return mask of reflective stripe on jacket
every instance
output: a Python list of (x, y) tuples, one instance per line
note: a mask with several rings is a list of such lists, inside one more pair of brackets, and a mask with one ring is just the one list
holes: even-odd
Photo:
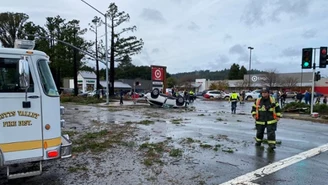
[(270, 98), (269, 102), (266, 101), (262, 98), (258, 98), (254, 104), (251, 112), (254, 117), (255, 114), (256, 118), (256, 124), (266, 125), (265, 124), (266, 121), (267, 123), (268, 124), (272, 124), (277, 123), (277, 117), (282, 117), (281, 111), (280, 108), (279, 103), (276, 102), (274, 98), (270, 96)]

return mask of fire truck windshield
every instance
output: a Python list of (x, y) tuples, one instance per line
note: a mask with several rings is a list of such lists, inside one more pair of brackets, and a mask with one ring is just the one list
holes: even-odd
[(40, 77), (41, 85), (43, 89), (45, 94), (49, 96), (59, 96), (59, 94), (52, 76), (50, 69), (48, 65), (48, 61), (43, 59), (42, 59), (37, 62), (37, 64)]

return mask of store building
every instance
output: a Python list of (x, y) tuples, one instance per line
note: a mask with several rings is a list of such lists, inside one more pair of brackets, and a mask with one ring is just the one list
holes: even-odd
[[(94, 72), (84, 71), (79, 71), (78, 74), (77, 78), (78, 82), (78, 87), (82, 92), (91, 91), (95, 90), (97, 85), (96, 82), (96, 75)], [(64, 78), (64, 88), (74, 88), (74, 79), (70, 78), (66, 78), (65, 80)]]
[[(260, 88), (264, 86), (268, 86), (272, 89), (283, 89), (295, 91), (300, 91), (304, 92), (306, 90), (311, 90), (312, 84), (312, 80), (313, 76), (312, 72), (306, 72), (304, 73), (288, 73), (266, 74), (258, 74), (244, 75), (244, 79), (238, 80), (224, 80), (224, 82), (228, 84), (226, 91), (237, 90), (255, 89)], [(321, 78), (321, 80), (315, 82), (315, 91), (328, 95), (328, 78)], [(195, 82), (201, 84), (197, 90), (199, 92), (209, 89), (212, 83), (219, 83), (221, 80), (216, 80), (212, 81), (208, 79), (196, 79)], [(250, 83), (248, 82), (250, 78)]]

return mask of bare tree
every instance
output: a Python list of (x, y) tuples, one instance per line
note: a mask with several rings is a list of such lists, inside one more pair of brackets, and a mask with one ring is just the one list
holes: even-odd
[(211, 84), (209, 88), (215, 90), (226, 90), (229, 86), (229, 85), (228, 81), (223, 80), (219, 80), (221, 81), (217, 81), (212, 83)]
[(178, 78), (177, 81), (177, 85), (184, 88), (191, 88), (191, 83), (195, 82), (195, 78), (196, 80), (198, 76), (193, 75), (189, 74), (190, 75), (186, 75)]
[(244, 81), (236, 82), (235, 85), (236, 87), (240, 87), (244, 88), (249, 87), (249, 83), (248, 80), (242, 80)]
[(280, 85), (283, 87), (285, 87), (289, 88), (294, 87), (296, 86), (298, 82), (298, 78), (294, 77), (287, 77), (285, 78), (280, 81)]
[(264, 85), (268, 85), (270, 87), (278, 86), (277, 85), (279, 82), (279, 78), (277, 74), (277, 70), (275, 69), (270, 69), (272, 70), (267, 70), (267, 71), (264, 75), (263, 79), (261, 79), (261, 80)]

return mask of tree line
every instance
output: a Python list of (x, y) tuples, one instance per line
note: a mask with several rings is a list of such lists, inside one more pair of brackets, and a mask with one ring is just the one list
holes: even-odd
[[(16, 39), (22, 39), (35, 40), (35, 49), (43, 51), (48, 54), (51, 60), (50, 67), (58, 89), (63, 85), (63, 78), (68, 77), (74, 77), (75, 91), (77, 95), (77, 71), (85, 67), (85, 59), (91, 59), (82, 53), (73, 48), (57, 41), (59, 40), (69, 43), (97, 57), (104, 61), (106, 52), (108, 52), (110, 68), (109, 75), (110, 83), (114, 84), (115, 77), (120, 77), (115, 74), (114, 62), (122, 63), (122, 61), (131, 62), (131, 56), (135, 55), (140, 53), (144, 44), (143, 40), (132, 35), (126, 36), (128, 32), (136, 31), (136, 26), (122, 28), (124, 23), (128, 22), (130, 18), (129, 14), (118, 10), (116, 3), (110, 3), (106, 13), (108, 20), (108, 26), (109, 34), (109, 49), (106, 51), (103, 40), (88, 41), (83, 38), (87, 31), (91, 31), (95, 33), (95, 38), (98, 38), (98, 28), (105, 22), (98, 17), (90, 19), (89, 28), (81, 28), (80, 21), (75, 19), (71, 20), (67, 20), (59, 16), (45, 18), (45, 25), (37, 25), (29, 20), (29, 16), (25, 13), (9, 12), (0, 13), (0, 40), (3, 46), (13, 48)], [(95, 60), (97, 68), (96, 72), (98, 77), (104, 74), (99, 73), (99, 61)], [(114, 85), (111, 85), (109, 91), (111, 96), (114, 92)], [(100, 87), (99, 78), (97, 80), (97, 87)]]
[[(79, 70), (94, 71), (97, 75), (97, 87), (101, 87), (99, 81), (105, 79), (105, 69), (99, 69), (99, 60), (95, 60), (96, 65), (96, 69), (87, 66), (85, 62), (93, 59), (76, 50), (58, 41), (59, 40), (69, 43), (87, 52), (104, 61), (106, 52), (108, 52), (110, 65), (109, 78), (111, 84), (114, 84), (114, 80), (121, 79), (138, 79), (136, 78), (151, 80), (151, 70), (150, 66), (133, 66), (131, 57), (140, 53), (144, 44), (143, 40), (132, 35), (126, 34), (136, 31), (136, 26), (122, 28), (125, 22), (130, 21), (130, 16), (123, 11), (119, 11), (115, 3), (110, 3), (106, 14), (108, 18), (109, 25), (104, 25), (104, 21), (99, 17), (90, 18), (89, 28), (81, 28), (79, 19), (67, 20), (59, 16), (51, 17), (45, 17), (45, 25), (37, 25), (29, 20), (29, 16), (25, 13), (9, 12), (0, 13), (0, 41), (4, 47), (14, 47), (15, 39), (24, 39), (35, 40), (35, 49), (43, 51), (49, 55), (51, 61), (50, 66), (53, 75), (58, 89), (63, 86), (63, 78), (70, 77), (74, 77), (75, 91), (77, 95), (77, 73)], [(204, 78), (214, 80), (230, 80), (243, 79), (243, 76), (248, 73), (245, 67), (234, 63), (229, 69), (225, 69), (218, 71), (212, 71), (206, 70), (172, 74), (167, 74), (168, 87), (172, 87), (176, 85), (183, 85), (187, 83), (193, 82), (198, 78)], [(106, 51), (103, 39), (99, 39), (98, 32), (101, 26), (108, 26), (110, 31), (109, 36), (109, 50)], [(84, 36), (89, 30), (95, 34), (95, 40), (91, 41), (85, 39)], [(263, 73), (263, 71), (251, 70), (250, 74)], [(111, 85), (109, 91), (111, 96), (114, 91), (114, 86)], [(114, 62), (118, 62), (118, 67), (114, 69)]]

